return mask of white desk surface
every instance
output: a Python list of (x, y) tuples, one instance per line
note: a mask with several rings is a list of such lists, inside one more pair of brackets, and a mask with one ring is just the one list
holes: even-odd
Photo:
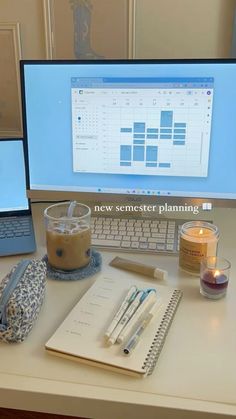
[[(103, 419), (127, 417), (144, 418), (202, 418), (206, 419), (236, 417), (236, 255), (236, 209), (215, 209), (212, 218), (220, 230), (219, 254), (229, 259), (232, 263), (230, 282), (226, 298), (218, 301), (210, 301), (199, 295), (199, 279), (178, 270), (178, 258), (174, 256), (160, 256), (126, 253), (124, 256), (158, 266), (169, 271), (168, 285), (182, 289), (184, 294), (153, 375), (145, 379), (133, 378), (51, 356), (44, 351), (44, 344), (74, 305), (97, 277), (71, 282), (61, 282), (48, 279), (46, 299), (35, 327), (24, 343), (18, 344), (0, 344), (0, 406), (4, 407)], [(43, 205), (34, 204), (33, 209), (38, 248), (33, 257), (42, 257), (45, 253), (45, 240), (43, 222)], [(107, 266), (109, 262), (117, 253), (104, 251), (102, 272), (117, 276), (124, 275), (133, 275)], [(21, 257), (4, 257), (0, 260), (2, 278)]]

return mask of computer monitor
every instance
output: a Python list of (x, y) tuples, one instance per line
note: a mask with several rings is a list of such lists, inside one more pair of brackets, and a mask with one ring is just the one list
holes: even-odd
[(151, 202), (161, 199), (172, 201), (176, 198), (186, 201), (190, 199), (220, 202), (232, 207), (236, 200), (236, 60), (202, 60), (142, 60), (88, 61), (21, 61), (21, 74), (24, 134), (27, 141), (29, 164), (29, 194), (32, 198), (73, 197), (86, 201), (118, 201), (140, 200)]

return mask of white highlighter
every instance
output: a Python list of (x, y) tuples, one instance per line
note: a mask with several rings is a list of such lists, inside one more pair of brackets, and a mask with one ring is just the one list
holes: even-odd
[(108, 339), (120, 320), (124, 314), (129, 305), (135, 298), (137, 292), (137, 288), (136, 286), (132, 286), (129, 290), (125, 298), (122, 302), (111, 323), (107, 329), (105, 333), (105, 338), (107, 338)]
[[(122, 330), (117, 338), (117, 343), (122, 343), (129, 335), (134, 327), (137, 326), (137, 325), (146, 313), (146, 312), (150, 310), (151, 308), (157, 301), (156, 291), (152, 290), (154, 291), (150, 291), (148, 295), (139, 307), (133, 316), (130, 320)], [(159, 302), (159, 297), (158, 300)]]
[(134, 300), (130, 305), (126, 311), (124, 315), (111, 334), (107, 342), (108, 345), (112, 345), (116, 342), (117, 338), (124, 327), (128, 322), (133, 315), (140, 303), (144, 292), (140, 290)]

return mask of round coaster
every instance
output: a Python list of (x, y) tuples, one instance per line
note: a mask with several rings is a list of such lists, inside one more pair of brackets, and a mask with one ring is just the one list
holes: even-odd
[(83, 278), (89, 277), (93, 275), (101, 270), (102, 259), (101, 254), (93, 249), (92, 249), (90, 262), (87, 266), (77, 269), (71, 271), (67, 271), (57, 270), (55, 269), (49, 264), (47, 255), (46, 255), (41, 259), (46, 263), (47, 267), (47, 276), (52, 279), (59, 280), (65, 280), (67, 281), (85, 279)]

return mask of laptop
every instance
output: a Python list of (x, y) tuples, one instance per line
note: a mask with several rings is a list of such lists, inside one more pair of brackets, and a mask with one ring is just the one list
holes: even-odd
[(36, 245), (31, 210), (30, 203), (26, 193), (26, 185), (27, 173), (24, 143), (22, 138), (10, 138), (6, 139), (0, 139), (0, 256), (12, 255), (30, 253), (36, 251)]

